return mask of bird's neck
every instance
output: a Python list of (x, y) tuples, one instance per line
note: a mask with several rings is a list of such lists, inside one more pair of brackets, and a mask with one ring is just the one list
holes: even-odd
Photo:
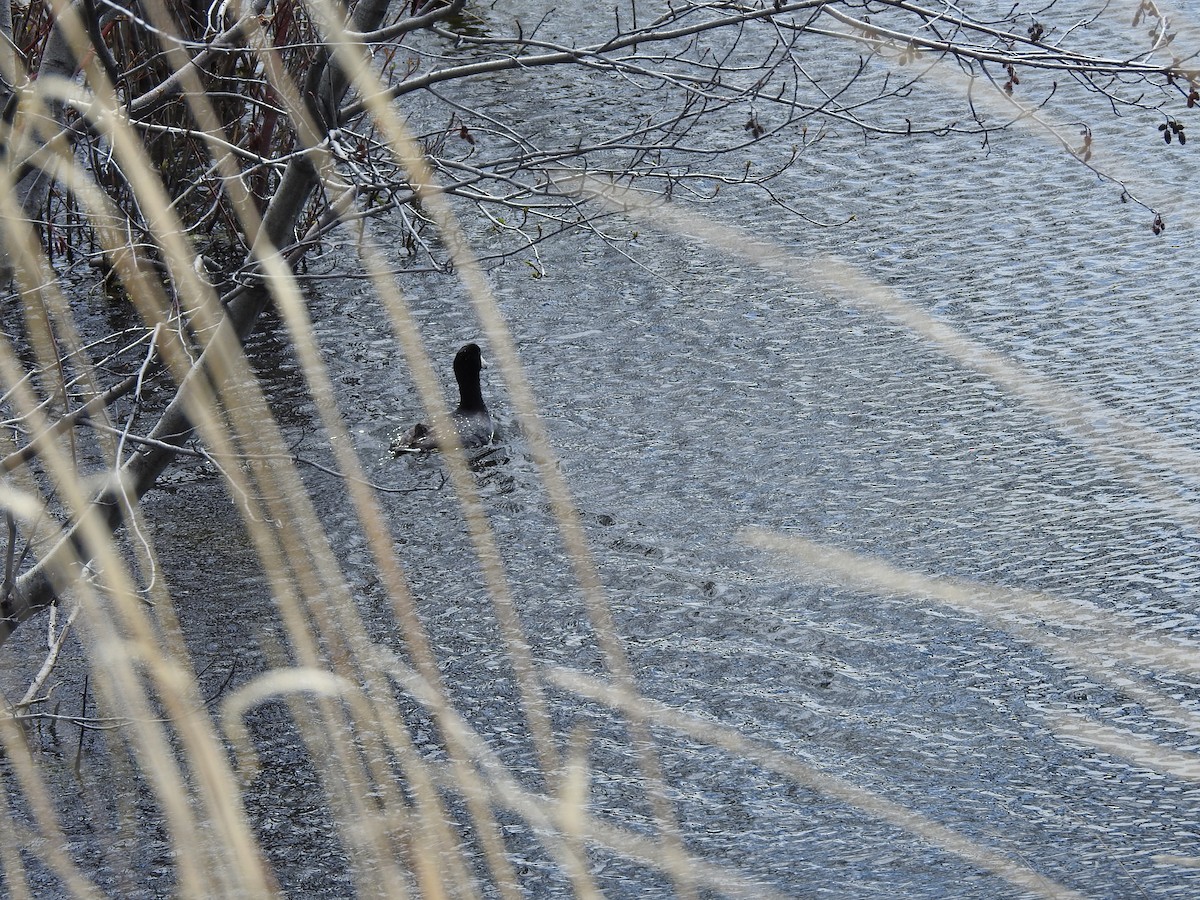
[(479, 385), (459, 384), (460, 402), (460, 409), (466, 411), (478, 411), (486, 408), (483, 402), (481, 389)]

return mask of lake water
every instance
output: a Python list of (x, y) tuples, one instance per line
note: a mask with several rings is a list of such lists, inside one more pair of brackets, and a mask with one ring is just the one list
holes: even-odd
[[(814, 224), (734, 188), (697, 210), (805, 261), (833, 253), (975, 344), (1179, 448), (1179, 465), (1152, 463), (1105, 431), (1082, 434), (893, 319), (724, 249), (616, 218), (605, 222), (617, 245), (576, 233), (539, 247), (542, 278), (518, 260), (489, 274), (583, 522), (615, 618), (644, 695), (716, 723), (949, 827), (1088, 897), (1191, 897), (1200, 892), (1200, 871), (1164, 857), (1200, 857), (1200, 790), (1194, 777), (1200, 702), (1195, 676), (1103, 658), (1098, 672), (992, 620), (928, 599), (818, 584), (750, 543), (749, 528), (830, 545), (909, 570), (1047, 594), (1104, 611), (1110, 630), (1197, 649), (1200, 632), (1197, 472), (1189, 453), (1200, 441), (1192, 181), (1199, 170), (1190, 147), (1164, 146), (1149, 119), (1114, 123), (1077, 98), (1094, 120), (1096, 141), (1168, 220), (1165, 235), (1153, 236), (1148, 215), (1037, 134), (877, 139), (842, 125), (801, 156), (773, 189)], [(364, 280), (333, 277), (312, 284), (311, 313), (371, 480), (413, 492), (383, 496), (394, 537), (460, 712), (517, 774), (534, 773), (492, 612), (439, 459), (387, 457), (391, 434), (422, 414), (386, 320)], [(656, 733), (688, 850), (790, 897), (1017, 897), (1020, 889), (908, 832), (749, 762), (664, 731)], [(537, 662), (601, 672), (592, 632), (498, 369), (485, 370), (484, 393), (508, 433), (503, 461), (476, 474)], [(219, 685), (236, 657), (235, 685), (263, 666), (254, 619), (267, 605), (250, 553), (229, 537), (237, 518), (215, 486), (185, 468), (149, 500), (163, 557), (213, 546), (203, 586), (180, 582), (175, 596), (207, 681)], [(247, 803), (285, 890), (295, 896), (341, 896), (350, 890), (342, 854), (282, 709), (267, 706), (253, 719), (266, 770)], [(598, 816), (635, 827), (646, 820), (628, 742), (597, 707), (554, 693), (555, 725), (590, 724), (596, 737), (592, 802)], [(341, 486), (313, 470), (307, 477), (375, 640), (401, 645)], [(469, 339), (487, 344), (453, 276), (399, 275), (447, 385), (452, 352)], [(527, 73), (492, 81), (473, 101), (539, 135), (579, 115), (578, 75), (543, 91)], [(274, 404), (300, 456), (328, 460), (296, 368), (274, 334), (255, 339)], [(1126, 731), (1193, 761), (1189, 779), (1065, 738), (1061, 722), (1077, 718)], [(644, 897), (670, 892), (653, 870), (597, 852), (596, 883), (607, 896)], [(559, 896), (569, 885), (523, 825), (508, 830), (531, 896)], [(147, 840), (129, 852), (149, 872), (163, 847)], [(150, 896), (170, 881), (166, 869), (129, 890)], [(1060, 634), (1063, 623), (1032, 619), (1032, 633)], [(1155, 695), (1180, 704), (1177, 716), (1147, 706)], [(952, 103), (951, 95), (928, 91), (909, 103)], [(764, 165), (784, 151), (754, 150), (753, 162)], [(387, 222), (376, 233), (399, 243)]]

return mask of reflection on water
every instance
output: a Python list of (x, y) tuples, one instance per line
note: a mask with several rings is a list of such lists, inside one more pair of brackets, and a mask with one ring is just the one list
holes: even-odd
[[(656, 279), (595, 246), (561, 246), (544, 255), (553, 277), (537, 280), (497, 272), (496, 287), (580, 509), (642, 688), (648, 695), (740, 731), (920, 812), (1091, 896), (1185, 895), (1196, 888), (1194, 873), (1156, 859), (1200, 853), (1196, 786), (1055, 735), (1067, 713), (1125, 728), (1170, 749), (1194, 747), (1194, 725), (1153, 715), (1138, 698), (1146, 687), (1171, 697), (1196, 716), (1195, 680), (1166, 674), (1099, 677), (966, 613), (926, 603), (808, 585), (737, 541), (743, 527), (764, 527), (881, 557), (892, 564), (1093, 602), (1139, 634), (1196, 641), (1197, 538), (1194, 515), (1180, 518), (1019, 400), (896, 326), (730, 260), (718, 251), (646, 234), (636, 249), (670, 280)], [(995, 241), (988, 214), (969, 219), (919, 153), (880, 145), (865, 150), (903, 172), (904, 195), (922, 199), (896, 211), (893, 180), (847, 183), (841, 202), (857, 210), (854, 226), (806, 237), (797, 247), (840, 251), (904, 295), (1020, 365), (1185, 444), (1197, 435), (1197, 401), (1187, 381), (1197, 317), (1178, 274), (1159, 265), (1166, 248), (1110, 214), (1109, 198), (1082, 191), (1053, 200), (1012, 173), (1005, 241)], [(790, 892), (838, 896), (1012, 896), (1016, 889), (869, 817), (715, 751), (665, 736), (662, 754), (690, 848)], [(515, 770), (534, 771), (496, 647), (500, 640), (448, 491), (397, 498), (392, 519), (461, 709)], [(596, 652), (531, 465), (514, 436), (504, 478), (480, 482), (537, 660), (595, 670)], [(646, 816), (626, 775), (636, 767), (606, 716), (559, 698), (555, 716), (590, 723), (598, 735), (593, 798), (598, 813), (635, 824)], [(462, 302), (432, 280), (413, 291), (422, 319), (447, 348), (473, 335)], [(433, 459), (378, 464), (380, 480), (427, 486), (441, 464)], [(615, 863), (598, 876), (606, 892), (635, 896), (650, 874)], [(377, 455), (387, 436), (367, 421), (359, 431), (366, 456)], [(1035, 223), (1047, 215), (1063, 222), (1053, 246), (1036, 238)], [(397, 417), (415, 418), (412, 393), (394, 384)], [(1113, 245), (1122, 246), (1120, 285), (1108, 261)], [(381, 381), (394, 363), (378, 359)]]
[[(1193, 871), (1158, 862), (1158, 854), (1197, 855), (1197, 787), (1055, 735), (1060, 716), (1072, 714), (1128, 729), (1169, 749), (1194, 747), (1194, 724), (1153, 715), (1138, 698), (1145, 687), (1174, 698), (1194, 717), (1199, 696), (1193, 679), (1165, 674), (1100, 678), (978, 619), (935, 604), (813, 587), (738, 543), (739, 529), (762, 526), (881, 557), (892, 564), (1091, 601), (1139, 634), (1194, 642), (1198, 636), (1195, 512), (1178, 515), (984, 376), (947, 359), (899, 327), (736, 263), (717, 251), (643, 233), (635, 249), (668, 279), (654, 279), (601, 248), (578, 246), (543, 255), (553, 275), (540, 281), (497, 272), (496, 286), (581, 510), (643, 688), (650, 696), (731, 726), (917, 810), (1092, 896), (1185, 895), (1196, 888)], [(1004, 222), (955, 198), (964, 184), (928, 167), (925, 148), (868, 145), (838, 201), (856, 212), (854, 225), (797, 239), (797, 252), (839, 251), (908, 298), (1019, 365), (1186, 445), (1196, 443), (1199, 406), (1189, 377), (1198, 317), (1181, 274), (1161, 264), (1172, 248), (1112, 212), (1112, 199), (1085, 186), (1049, 197), (1039, 181), (1072, 180), (1071, 171), (1022, 171), (1031, 148), (1014, 138), (1005, 158)], [(783, 889), (841, 896), (1009, 896), (1014, 889), (867, 817), (709, 750), (666, 739), (663, 755), (691, 848), (758, 874)], [(573, 599), (535, 481), (518, 451), (511, 462), (515, 487), (487, 501), (539, 660), (593, 666), (584, 614)], [(496, 638), (471, 579), (446, 585), (447, 554), (466, 552), (442, 531), (454, 500), (435, 495), (396, 525), (418, 551), (412, 572), (430, 609), (440, 609), (466, 709), (485, 702), (469, 686)], [(459, 338), (469, 334), (461, 304), (431, 283), (415, 292), (426, 322)], [(637, 820), (616, 765), (597, 760), (596, 807), (621, 821)], [(501, 747), (511, 726), (477, 718)], [(1040, 231), (1047, 218), (1058, 223), (1052, 243)]]

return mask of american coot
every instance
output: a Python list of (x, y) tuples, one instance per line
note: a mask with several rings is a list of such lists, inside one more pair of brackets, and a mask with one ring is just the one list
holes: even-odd
[[(477, 344), (469, 343), (461, 348), (454, 357), (453, 368), (459, 389), (460, 403), (453, 413), (453, 422), (458, 432), (461, 443), (466, 448), (474, 448), (486, 445), (493, 441), (495, 434), (494, 424), (482, 397), (480, 375), (483, 365), (481, 350)], [(391, 449), (393, 453), (410, 452), (424, 452), (439, 449), (438, 443), (432, 429), (423, 424), (417, 424), (409, 434), (400, 436), (392, 442)]]

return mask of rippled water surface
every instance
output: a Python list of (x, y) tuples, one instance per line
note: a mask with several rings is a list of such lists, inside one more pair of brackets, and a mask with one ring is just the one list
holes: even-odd
[[(490, 275), (585, 527), (617, 623), (645, 695), (722, 725), (926, 816), (1089, 897), (1190, 897), (1200, 893), (1200, 873), (1163, 857), (1200, 857), (1200, 791), (1194, 778), (1200, 705), (1195, 676), (1066, 659), (1024, 634), (931, 600), (821, 586), (747, 542), (747, 529), (762, 529), (851, 550), (915, 571), (1040, 592), (1103, 609), (1113, 630), (1198, 647), (1200, 616), (1195, 459), (1200, 429), (1191, 198), (1179, 188), (1197, 171), (1191, 155), (1142, 135), (1109, 130), (1133, 177), (1169, 219), (1165, 236), (1152, 236), (1148, 217), (1044, 140), (1019, 132), (994, 135), (986, 149), (972, 138), (866, 140), (847, 131), (818, 143), (775, 187), (818, 226), (733, 191), (700, 211), (782, 246), (799, 261), (832, 252), (984, 348), (1180, 448), (1177, 461), (1148, 462), (1105, 430), (1090, 439), (884, 315), (820, 292), (808, 281), (758, 269), (738, 254), (630, 223), (607, 223), (627, 240), (619, 250), (580, 234), (541, 247), (544, 278), (515, 263)], [(459, 709), (508, 765), (531, 779), (534, 770), (490, 603), (437, 458), (387, 458), (391, 433), (422, 415), (384, 316), (363, 280), (317, 281), (310, 297), (319, 337), (372, 480), (400, 491), (382, 496), (397, 543)], [(661, 731), (662, 758), (689, 850), (791, 896), (1006, 897), (1022, 893), (995, 875), (870, 815), (739, 758)], [(485, 394), (507, 430), (505, 458), (476, 475), (537, 661), (601, 672), (595, 641), (498, 369), (485, 371)], [(248, 806), (293, 894), (338, 896), (348, 890), (345, 867), (281, 712), (266, 706), (255, 722), (268, 772)], [(648, 817), (625, 734), (598, 708), (555, 694), (555, 724), (589, 723), (596, 741), (592, 793), (596, 814), (636, 827)], [(360, 533), (336, 483), (314, 469), (308, 477), (378, 642), (401, 646)], [(461, 342), (483, 338), (453, 277), (400, 276), (449, 387), (449, 360)], [(1065, 716), (1119, 728), (1193, 760), (1190, 780), (1067, 739), (1060, 729)], [(257, 633), (204, 607), (210, 591), (190, 588), (178, 604), (215, 662), (235, 646), (246, 674), (262, 664)], [(295, 371), (283, 349), (271, 365), (273, 398), (302, 456), (328, 460)], [(669, 889), (650, 868), (596, 854), (597, 886), (613, 897), (655, 896)], [(568, 886), (523, 824), (507, 831), (533, 896), (562, 894)], [(239, 557), (212, 560), (211, 595), (252, 610), (263, 590)], [(166, 554), (197, 537), (169, 517), (204, 492), (203, 481), (157, 497)], [(553, 92), (536, 99), (548, 121), (559, 116)], [(216, 505), (206, 513), (227, 530), (235, 514)], [(1154, 696), (1179, 704), (1174, 715), (1147, 707)], [(1056, 622), (1031, 620), (1032, 633), (1060, 633)], [(516, 109), (533, 101), (497, 86)]]
[[(1200, 791), (1190, 782), (1072, 742), (1056, 732), (1063, 715), (1119, 727), (1168, 749), (1195, 751), (1197, 690), (1193, 677), (1081, 666), (969, 614), (926, 601), (818, 587), (745, 543), (745, 528), (762, 528), (862, 552), (903, 567), (1095, 603), (1119, 631), (1195, 644), (1198, 629), (1196, 510), (1164, 505), (1162, 496), (1194, 499), (1194, 464), (1143, 466), (1131, 451), (1079, 438), (985, 376), (885, 318), (832, 300), (795, 281), (759, 271), (729, 253), (645, 230), (626, 250), (650, 271), (593, 242), (561, 243), (545, 250), (546, 278), (503, 269), (493, 279), (588, 532), (641, 685), (649, 696), (728, 726), (912, 809), (1091, 897), (1192, 896), (1199, 876), (1159, 856), (1196, 856)], [(1196, 444), (1198, 404), (1193, 382), (1197, 311), (1178, 254), (1191, 238), (1187, 222), (1156, 240), (1141, 217), (1041, 144), (1018, 136), (996, 139), (989, 155), (943, 142), (873, 142), (799, 166), (787, 181), (801, 195), (825, 175), (837, 185), (826, 202), (853, 222), (827, 231), (784, 219), (766, 230), (800, 256), (833, 251), (1007, 360), (1189, 449)], [(723, 754), (664, 737), (663, 756), (691, 850), (747, 871), (791, 895), (998, 897), (1021, 893), (994, 876), (857, 811)], [(393, 519), (464, 709), (501, 749), (516, 726), (495, 698), (495, 627), (471, 578), (446, 578), (465, 549), (448, 492), (398, 499)], [(596, 652), (518, 434), (508, 464), (482, 478), (486, 501), (539, 660), (592, 669)], [(388, 343), (372, 345), (362, 317), (363, 356), (342, 363), (352, 402), (365, 410), (358, 431), (368, 457), (381, 452), (394, 417), (418, 416)], [(452, 287), (432, 280), (414, 287), (413, 297), (443, 359), (475, 333)], [(619, 773), (633, 771), (619, 745), (597, 763), (596, 808), (622, 821), (639, 816)], [(428, 485), (439, 468), (435, 460), (380, 461), (375, 474), (392, 484)], [(637, 896), (652, 876), (617, 867), (604, 890)], [(1143, 688), (1183, 704), (1173, 718), (1147, 711)], [(744, 224), (751, 207), (728, 204), (713, 213)], [(498, 373), (489, 372), (488, 395), (507, 413)], [(343, 324), (329, 324), (331, 347), (346, 337)]]

